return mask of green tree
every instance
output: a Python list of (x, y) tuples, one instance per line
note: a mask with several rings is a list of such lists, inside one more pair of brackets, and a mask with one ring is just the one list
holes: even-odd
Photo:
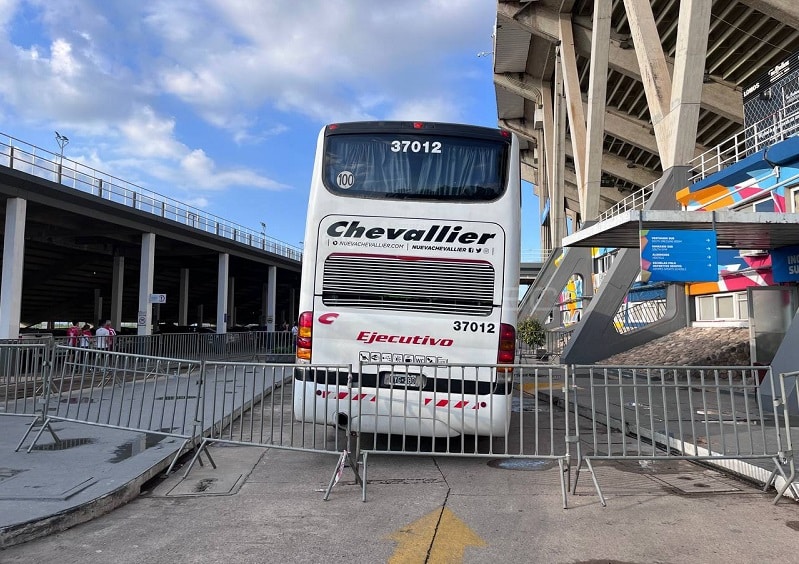
[(531, 347), (540, 347), (546, 343), (546, 331), (541, 322), (534, 318), (527, 318), (518, 323), (517, 330), (517, 336), (522, 342)]

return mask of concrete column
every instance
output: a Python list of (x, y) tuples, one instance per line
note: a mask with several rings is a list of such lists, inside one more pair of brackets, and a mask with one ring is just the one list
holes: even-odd
[(554, 147), (552, 152), (553, 166), (553, 175), (550, 187), (551, 198), (550, 213), (550, 219), (552, 243), (552, 248), (561, 247), (563, 238), (566, 234), (565, 207), (564, 197), (565, 193), (565, 148), (566, 112), (564, 106), (563, 83), (559, 50), (556, 56), (554, 93), (553, 100), (553, 118), (555, 129), (553, 137)]
[(277, 268), (274, 266), (270, 266), (268, 272), (268, 276), (265, 306), (267, 321), (267, 331), (275, 331), (276, 298), (277, 276)]
[(204, 321), (204, 306), (205, 305), (201, 304), (197, 306), (196, 314), (197, 316), (197, 324), (200, 329), (203, 325)]
[(102, 321), (100, 321), (103, 316), (103, 300), (100, 289), (94, 289), (94, 319), (90, 322), (95, 326)]
[(296, 297), (296, 292), (295, 288), (290, 288), (290, 320), (289, 322), (291, 326), (298, 321), (298, 317)]
[(2, 280), (0, 284), (0, 339), (19, 338), (21, 315), (22, 287), (24, 264), (24, 241), (27, 201), (20, 198), (9, 198), (6, 202), (5, 227), (4, 233), (3, 250)]
[(180, 273), (179, 300), (178, 326), (188, 326), (188, 305), (189, 283), (189, 276), (190, 270), (187, 268), (181, 268)]
[(228, 328), (237, 324), (236, 316), (235, 293), (235, 277), (230, 277), (228, 282), (227, 303), (227, 310), (228, 314), (226, 327)]
[(139, 290), (137, 324), (137, 335), (148, 335), (152, 334), (152, 305), (149, 301), (149, 296), (153, 293), (154, 263), (156, 236), (152, 233), (144, 233), (142, 236), (142, 243), (140, 263)]
[[(604, 134), (604, 119), (606, 108), (607, 82), (612, 4), (611, 0), (595, 0), (594, 7), (588, 97), (586, 147), (603, 148)], [(585, 191), (581, 198), (580, 214), (582, 223), (596, 219), (600, 212), (601, 181), (604, 150), (586, 150), (586, 178)]]
[(228, 291), (229, 257), (228, 253), (220, 253), (218, 260), (218, 280), (217, 301), (216, 332), (220, 334), (226, 333), (227, 311), (226, 311)]
[(115, 256), (113, 260), (112, 283), (112, 289), (110, 315), (112, 326), (118, 330), (121, 328), (122, 316), (122, 306), (124, 282), (124, 271), (125, 265), (124, 256)]
[[(261, 305), (259, 319), (259, 327), (267, 327), (269, 323), (268, 314), (268, 283), (263, 283), (261, 286), (260, 297)], [(274, 322), (274, 318), (272, 321)]]

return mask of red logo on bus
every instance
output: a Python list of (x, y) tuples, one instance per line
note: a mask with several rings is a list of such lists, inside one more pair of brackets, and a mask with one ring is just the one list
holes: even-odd
[(339, 315), (338, 313), (327, 313), (320, 316), (319, 316), (318, 320), (320, 323), (327, 324), (332, 324)]

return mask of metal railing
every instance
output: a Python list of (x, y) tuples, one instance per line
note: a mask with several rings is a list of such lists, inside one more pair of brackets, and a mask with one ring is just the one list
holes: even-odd
[(590, 472), (602, 505), (606, 504), (592, 461), (597, 459), (639, 461), (649, 465), (668, 460), (702, 461), (756, 479), (745, 467), (753, 460), (771, 460), (772, 471), (757, 467), (754, 474), (763, 476), (764, 490), (773, 485), (778, 475), (791, 484), (782, 467), (791, 454), (785, 449), (787, 432), (782, 430), (776, 407), (770, 413), (764, 402), (759, 401), (758, 392), (761, 381), (776, 391), (768, 367), (676, 366), (651, 367), (641, 366), (572, 366), (573, 382), (578, 390), (587, 390), (587, 395), (578, 396), (574, 406), (581, 454), (573, 489), (575, 493), (581, 469), (585, 466)]
[[(791, 415), (799, 412), (797, 372), (780, 374), (778, 389), (768, 367), (690, 366), (615, 366), (404, 364), (361, 363), (356, 373), (351, 366), (189, 360), (58, 346), (49, 362), (45, 344), (12, 344), (0, 346), (10, 378), (23, 379), (28, 390), (27, 369), (15, 359), (27, 357), (27, 350), (39, 350), (44, 362), (36, 365), (33, 389), (4, 404), (5, 414), (37, 415), (18, 444), (18, 451), (41, 422), (27, 450), (31, 451), (46, 433), (60, 441), (52, 422), (62, 421), (148, 433), (181, 440), (169, 470), (190, 443), (197, 447), (186, 474), (203, 453), (216, 468), (208, 447), (219, 442), (334, 455), (339, 458), (324, 497), (326, 499), (348, 465), (366, 500), (368, 460), (371, 455), (412, 455), (489, 458), (501, 467), (553, 468), (559, 471), (563, 507), (567, 506), (569, 466), (574, 444), (579, 464), (571, 492), (576, 492), (581, 469), (589, 469), (601, 504), (607, 504), (593, 465), (596, 460), (638, 461), (650, 465), (669, 460), (701, 461), (780, 489), (775, 502), (787, 491), (798, 499), (791, 439)], [(761, 386), (770, 386), (775, 401), (770, 404), (759, 397)], [(752, 471), (756, 459), (767, 463)], [(371, 380), (366, 366), (376, 367)]]
[(773, 114), (757, 122), (711, 149), (691, 160), (689, 164), (693, 169), (688, 183), (694, 183), (704, 179), (739, 161), (748, 156), (799, 133), (799, 98), (790, 102)]
[(45, 370), (48, 366), (52, 355), (52, 345), (45, 343), (31, 344), (18, 341), (16, 343), (6, 342), (0, 344), (0, 414), (15, 415), (36, 415), (36, 409), (35, 399), (43, 394), (47, 385)]
[[(734, 164), (748, 156), (799, 133), (799, 98), (780, 108), (776, 113), (761, 120), (709, 150), (689, 161), (691, 168), (689, 184), (693, 184)], [(643, 209), (654, 190), (656, 181), (621, 200), (597, 216), (597, 221), (603, 221), (617, 216), (627, 211)]]
[[(570, 442), (564, 439), (570, 434), (569, 411), (557, 408), (562, 402), (568, 405), (570, 390), (565, 381), (567, 372), (564, 366), (425, 364), (360, 363), (358, 382), (339, 389), (332, 394), (340, 404), (336, 406), (325, 405), (322, 398), (306, 395), (306, 408), (311, 405), (317, 422), (336, 422), (345, 412), (351, 429), (359, 436), (359, 451), (362, 456), (363, 500), (368, 482), (368, 456), (373, 455), (428, 455), (452, 457), (493, 458), (500, 464), (516, 464), (520, 468), (525, 461), (559, 469), (563, 509), (567, 507), (567, 473), (570, 457)], [(365, 381), (364, 373), (376, 370), (376, 375)]]
[(625, 334), (642, 328), (663, 318), (666, 312), (667, 304), (665, 299), (654, 299), (645, 301), (631, 302), (623, 302), (614, 317), (614, 326), (619, 334)]
[(173, 221), (192, 228), (298, 261), (302, 260), (302, 249), (265, 235), (262, 231), (254, 230), (224, 219), (200, 209), (155, 192), (47, 150), (35, 146), (5, 134), (0, 134), (0, 164), (95, 196)]
[[(116, 335), (113, 339), (110, 350), (116, 352), (197, 360), (228, 360), (279, 359), (285, 361), (285, 357), (294, 355), (294, 337), (290, 331), (243, 331), (220, 334), (214, 333), (166, 333), (142, 336), (138, 335)], [(58, 345), (72, 345), (70, 337), (55, 337), (54, 342)], [(97, 340), (93, 338), (88, 342), (90, 350), (96, 348)]]
[(605, 211), (601, 212), (597, 218), (598, 221), (603, 221), (617, 216), (627, 211), (643, 209), (654, 190), (654, 188), (658, 181), (656, 181), (640, 189), (619, 201)]

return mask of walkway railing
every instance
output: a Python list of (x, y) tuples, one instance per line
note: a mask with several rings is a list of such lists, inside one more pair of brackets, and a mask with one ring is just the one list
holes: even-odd
[[(734, 164), (748, 156), (792, 136), (799, 134), (799, 98), (783, 107), (773, 114), (759, 121), (732, 137), (688, 162), (692, 168), (689, 184), (697, 182)], [(653, 191), (656, 181), (621, 200), (597, 216), (597, 221), (603, 221), (630, 210), (643, 209)]]
[(302, 260), (302, 250), (277, 239), (267, 236), (263, 233), (224, 219), (200, 209), (157, 193), (109, 174), (7, 135), (0, 133), (0, 164), (110, 201), (237, 242), (298, 261)]
[(646, 203), (653, 192), (656, 181), (631, 194), (618, 202), (600, 214), (597, 218), (598, 221), (603, 221), (611, 218), (630, 210), (634, 210), (643, 209)]
[(765, 118), (748, 127), (739, 133), (721, 143), (716, 147), (700, 155), (689, 162), (693, 170), (688, 183), (695, 183), (738, 162), (748, 156), (799, 133), (799, 98), (787, 104), (772, 115)]

